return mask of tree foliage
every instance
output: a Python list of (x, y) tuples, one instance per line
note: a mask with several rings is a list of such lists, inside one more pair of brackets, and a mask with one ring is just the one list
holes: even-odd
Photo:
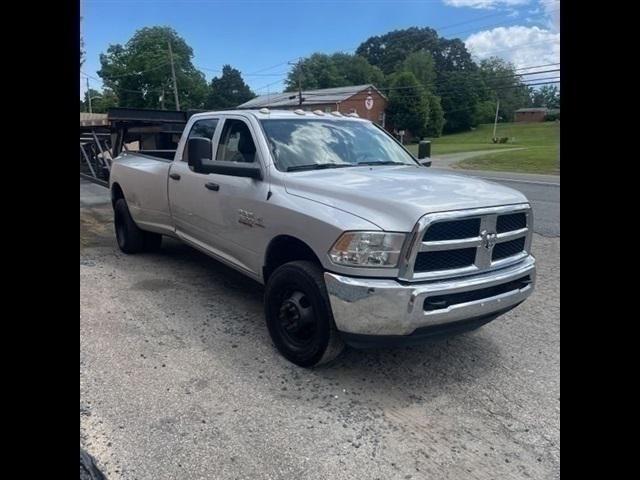
[(240, 71), (228, 65), (223, 65), (222, 76), (213, 78), (211, 82), (205, 105), (206, 109), (224, 109), (233, 108), (255, 97), (256, 96), (242, 78)]
[(434, 94), (436, 78), (435, 65), (432, 55), (424, 49), (410, 53), (401, 65), (402, 70), (413, 74), (417, 80), (422, 86), (426, 95), (429, 111), (425, 133), (431, 137), (437, 137), (441, 135), (445, 121), (440, 97)]
[(437, 137), (441, 136), (445, 122), (444, 111), (441, 102), (441, 98), (429, 92), (428, 96), (429, 112), (426, 130), (426, 135), (430, 137)]
[(307, 90), (366, 84), (370, 83), (379, 87), (384, 86), (384, 74), (377, 68), (369, 64), (365, 59), (356, 55), (337, 53), (330, 55), (319, 53), (314, 53), (294, 66), (290, 71), (285, 82), (286, 91), (294, 91), (298, 89), (298, 78), (300, 77), (302, 89)]
[(93, 113), (107, 113), (108, 109), (114, 107), (118, 107), (118, 98), (112, 90), (106, 88), (101, 92), (91, 88), (85, 93), (84, 98), (81, 102), (80, 107), (81, 111), (89, 112), (89, 97), (91, 97), (91, 109)]
[(556, 109), (560, 108), (560, 91), (558, 87), (554, 85), (546, 85), (541, 87), (537, 90), (533, 90), (531, 93), (531, 101), (533, 107), (546, 107), (552, 109)]
[(100, 55), (101, 68), (98, 73), (107, 87), (114, 91), (120, 101), (120, 106), (139, 108), (158, 108), (162, 107), (161, 96), (167, 109), (175, 109), (168, 42), (171, 42), (175, 67), (180, 105), (181, 109), (203, 108), (207, 92), (207, 85), (204, 75), (192, 65), (193, 50), (172, 28), (156, 26), (143, 28), (137, 31), (125, 45), (116, 44), (108, 46), (107, 53)]
[(428, 94), (423, 87), (418, 81), (413, 73), (405, 71), (390, 76), (389, 95), (388, 94), (389, 103), (387, 108), (389, 123), (398, 130), (409, 130), (414, 136), (421, 137), (425, 136), (427, 132), (427, 126), (429, 115), (429, 101)]
[[(482, 83), (480, 102), (476, 111), (477, 120), (481, 123), (494, 122), (497, 100), (500, 99), (499, 112), (499, 121), (513, 121), (515, 110), (529, 106), (529, 89), (522, 81), (513, 64), (497, 57), (491, 57), (480, 62), (479, 72)], [(487, 107), (492, 103), (492, 108)], [(491, 115), (487, 113), (492, 110)]]
[[(406, 69), (413, 72), (432, 94), (440, 98), (440, 106), (445, 114), (444, 132), (453, 132), (467, 129), (475, 125), (474, 106), (480, 97), (479, 91), (482, 87), (481, 79), (477, 75), (478, 68), (461, 39), (448, 39), (439, 37), (436, 31), (427, 27), (423, 28), (413, 27), (402, 30), (396, 30), (380, 36), (370, 37), (357, 48), (356, 54), (363, 56), (373, 65), (378, 67), (387, 75)], [(436, 116), (434, 125), (444, 122)], [(431, 115), (437, 115), (438, 105), (436, 111)], [(433, 69), (429, 66), (433, 61)]]

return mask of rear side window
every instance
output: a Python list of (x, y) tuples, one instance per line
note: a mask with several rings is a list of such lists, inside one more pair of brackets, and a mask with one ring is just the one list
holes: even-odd
[(224, 124), (217, 151), (216, 161), (228, 161), (250, 163), (254, 162), (256, 149), (255, 144), (248, 126), (244, 121), (235, 119), (227, 119)]
[(188, 162), (188, 147), (187, 149), (188, 140), (195, 137), (206, 138), (212, 140), (218, 123), (218, 119), (203, 119), (195, 122), (192, 127), (187, 138), (187, 142), (185, 144), (182, 157), (182, 161)]

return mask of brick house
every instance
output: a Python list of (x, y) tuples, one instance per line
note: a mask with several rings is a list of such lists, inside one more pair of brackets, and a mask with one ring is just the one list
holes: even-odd
[(514, 120), (516, 122), (543, 122), (546, 115), (551, 111), (547, 108), (543, 107), (541, 108), (522, 108), (515, 111)]
[(285, 92), (259, 96), (238, 106), (239, 109), (260, 108), (285, 109), (293, 110), (300, 108), (311, 111), (320, 109), (325, 112), (338, 111), (343, 114), (356, 113), (362, 118), (369, 119), (385, 128), (385, 112), (388, 102), (387, 98), (373, 84), (351, 86), (314, 90), (302, 91), (302, 106), (300, 106), (298, 92)]

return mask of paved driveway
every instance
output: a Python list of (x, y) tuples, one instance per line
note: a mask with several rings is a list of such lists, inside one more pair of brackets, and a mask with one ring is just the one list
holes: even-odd
[(291, 479), (377, 479), (559, 479), (559, 239), (534, 235), (533, 249), (539, 263), (538, 289), (526, 303), (478, 331), (416, 347), (367, 351), (348, 350), (335, 364), (308, 371), (286, 362), (272, 346), (264, 323), (261, 286), (190, 248), (169, 239), (159, 253), (127, 256), (118, 252), (112, 233), (110, 207), (97, 200), (81, 206), (80, 302), (81, 324), (80, 384), (81, 445), (96, 458), (110, 479)]

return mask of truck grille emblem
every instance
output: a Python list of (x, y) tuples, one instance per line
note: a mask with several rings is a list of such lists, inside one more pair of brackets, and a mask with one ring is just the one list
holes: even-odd
[(487, 249), (490, 250), (494, 247), (497, 242), (497, 233), (493, 232), (489, 232), (486, 230), (482, 230), (480, 234), (482, 241), (483, 246)]

